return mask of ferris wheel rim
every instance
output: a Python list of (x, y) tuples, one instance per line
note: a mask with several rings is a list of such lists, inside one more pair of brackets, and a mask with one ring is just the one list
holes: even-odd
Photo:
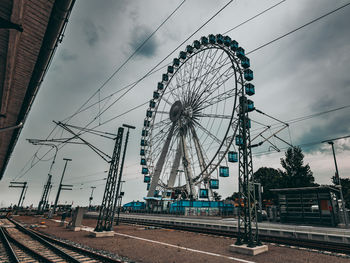
[[(231, 50), (223, 45), (217, 44), (206, 46), (201, 46), (201, 48), (196, 50), (188, 56), (182, 62), (176, 69), (174, 73), (170, 75), (170, 79), (167, 81), (163, 91), (160, 96), (154, 110), (154, 114), (151, 119), (152, 127), (157, 115), (159, 106), (170, 84), (172, 80), (183, 65), (193, 57), (197, 55), (201, 52), (211, 49), (216, 49), (221, 50), (226, 54), (230, 61), (229, 62), (234, 70), (234, 81), (235, 85), (234, 89), (235, 91), (233, 96), (234, 98), (234, 104), (232, 110), (231, 117), (225, 133), (224, 138), (219, 146), (217, 150), (211, 159), (206, 165), (205, 169), (201, 170), (200, 174), (196, 176), (201, 179), (196, 181), (199, 183), (204, 182), (203, 173), (210, 169), (209, 175), (213, 173), (217, 168), (225, 157), (231, 146), (234, 140), (234, 136), (237, 132), (238, 124), (233, 129), (232, 126), (235, 114), (237, 107), (237, 98), (240, 88), (244, 89), (243, 88), (244, 84), (243, 73), (241, 68), (239, 65), (238, 58), (236, 58), (235, 53), (230, 51)], [(224, 145), (226, 148), (223, 155), (219, 159), (217, 163), (211, 168), (212, 164), (219, 154)], [(225, 141), (228, 137), (229, 132), (231, 127), (233, 131), (233, 134), (230, 139), (228, 144)], [(177, 187), (167, 187), (164, 182), (162, 186), (158, 183), (163, 189), (173, 189)], [(151, 127), (151, 133), (146, 137), (151, 137), (153, 130)], [(239, 82), (238, 77), (240, 80)]]

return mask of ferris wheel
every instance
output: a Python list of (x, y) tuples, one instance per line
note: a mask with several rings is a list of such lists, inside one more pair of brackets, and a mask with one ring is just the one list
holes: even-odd
[[(187, 45), (185, 51), (181, 51), (167, 68), (167, 73), (162, 75), (162, 79), (157, 85), (149, 104), (143, 124), (140, 153), (141, 157), (142, 172), (148, 191), (147, 197), (158, 197), (198, 199), (213, 199), (213, 190), (219, 189), (219, 177), (229, 177), (229, 162), (238, 162), (239, 157), (236, 149), (243, 143), (239, 130), (240, 122), (239, 114), (242, 103), (240, 100), (245, 100), (246, 113), (254, 109), (254, 103), (246, 97), (255, 94), (254, 85), (250, 83), (253, 77), (249, 59), (245, 55), (244, 49), (228, 36), (210, 34), (208, 37), (204, 36), (199, 40), (195, 40), (192, 45)], [(247, 118), (245, 126), (250, 129), (250, 120)]]

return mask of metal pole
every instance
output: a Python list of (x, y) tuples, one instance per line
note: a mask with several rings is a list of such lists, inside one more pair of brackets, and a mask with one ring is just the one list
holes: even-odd
[[(118, 201), (120, 187), (123, 170), (124, 163), (126, 154), (126, 152), (128, 141), (130, 130), (131, 129), (136, 129), (134, 128), (136, 127), (124, 124), (123, 123), (123, 127), (126, 127), (128, 129), (127, 132), (125, 140), (124, 148), (120, 170), (117, 184), (116, 197), (116, 201), (114, 207), (114, 211), (115, 211), (116, 206)], [(113, 211), (113, 215), (114, 213)]]
[[(121, 207), (122, 201), (122, 195), (120, 195), (119, 199), (119, 203), (117, 213), (116, 225), (119, 225), (119, 219)], [(125, 184), (125, 181), (121, 181), (120, 192), (121, 194), (122, 192), (122, 186), (124, 182)]]
[(92, 189), (90, 198), (89, 199), (89, 209), (91, 207), (91, 203), (93, 199), (93, 195), (94, 189), (97, 187), (92, 186), (91, 189)]
[(24, 182), (22, 188), (21, 194), (19, 199), (17, 207), (19, 208), (21, 204), (25, 189), (26, 189), (27, 182)]
[(336, 173), (337, 186), (339, 188), (340, 196), (342, 204), (341, 206), (342, 210), (342, 212), (344, 220), (345, 226), (348, 227), (348, 218), (347, 213), (345, 207), (344, 197), (343, 196), (341, 183), (339, 175), (338, 169), (335, 152), (334, 147), (334, 143), (333, 141), (329, 141), (327, 142), (331, 145), (333, 154), (334, 160), (335, 165)]
[(72, 159), (64, 158), (62, 159), (66, 161), (63, 172), (61, 178), (58, 191), (56, 197), (53, 210), (53, 215), (56, 211), (56, 209), (57, 205), (61, 190), (62, 186), (62, 183), (65, 172), (67, 165), (68, 161), (72, 161)]

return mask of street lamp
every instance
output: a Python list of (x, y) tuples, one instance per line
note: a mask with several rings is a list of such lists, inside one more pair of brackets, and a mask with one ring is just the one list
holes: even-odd
[(346, 211), (344, 199), (342, 191), (341, 183), (339, 175), (338, 169), (335, 152), (334, 147), (334, 142), (332, 141), (327, 141), (329, 145), (330, 144), (331, 145), (334, 159), (335, 167), (336, 171), (335, 176), (335, 184), (338, 188), (340, 193), (341, 203), (341, 207), (344, 220), (345, 226), (348, 227), (348, 216)]

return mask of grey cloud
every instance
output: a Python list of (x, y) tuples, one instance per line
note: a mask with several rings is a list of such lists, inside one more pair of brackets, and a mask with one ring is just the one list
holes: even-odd
[[(145, 39), (147, 39), (152, 32), (150, 29), (144, 26), (138, 26), (134, 28), (132, 33), (131, 40), (129, 43), (130, 46), (133, 50), (134, 51), (142, 44)], [(147, 57), (151, 57), (156, 54), (157, 48), (158, 48), (158, 44), (156, 39), (154, 35), (153, 37), (149, 39), (143, 47), (139, 50), (137, 54), (140, 56)]]
[(88, 46), (95, 46), (96, 44), (99, 40), (98, 28), (92, 21), (88, 20), (86, 20), (84, 24), (84, 28), (83, 28), (87, 43), (90, 45)]
[(79, 57), (77, 55), (72, 53), (68, 50), (66, 49), (62, 49), (62, 51), (60, 55), (61, 59), (64, 61), (70, 61), (75, 60)]

